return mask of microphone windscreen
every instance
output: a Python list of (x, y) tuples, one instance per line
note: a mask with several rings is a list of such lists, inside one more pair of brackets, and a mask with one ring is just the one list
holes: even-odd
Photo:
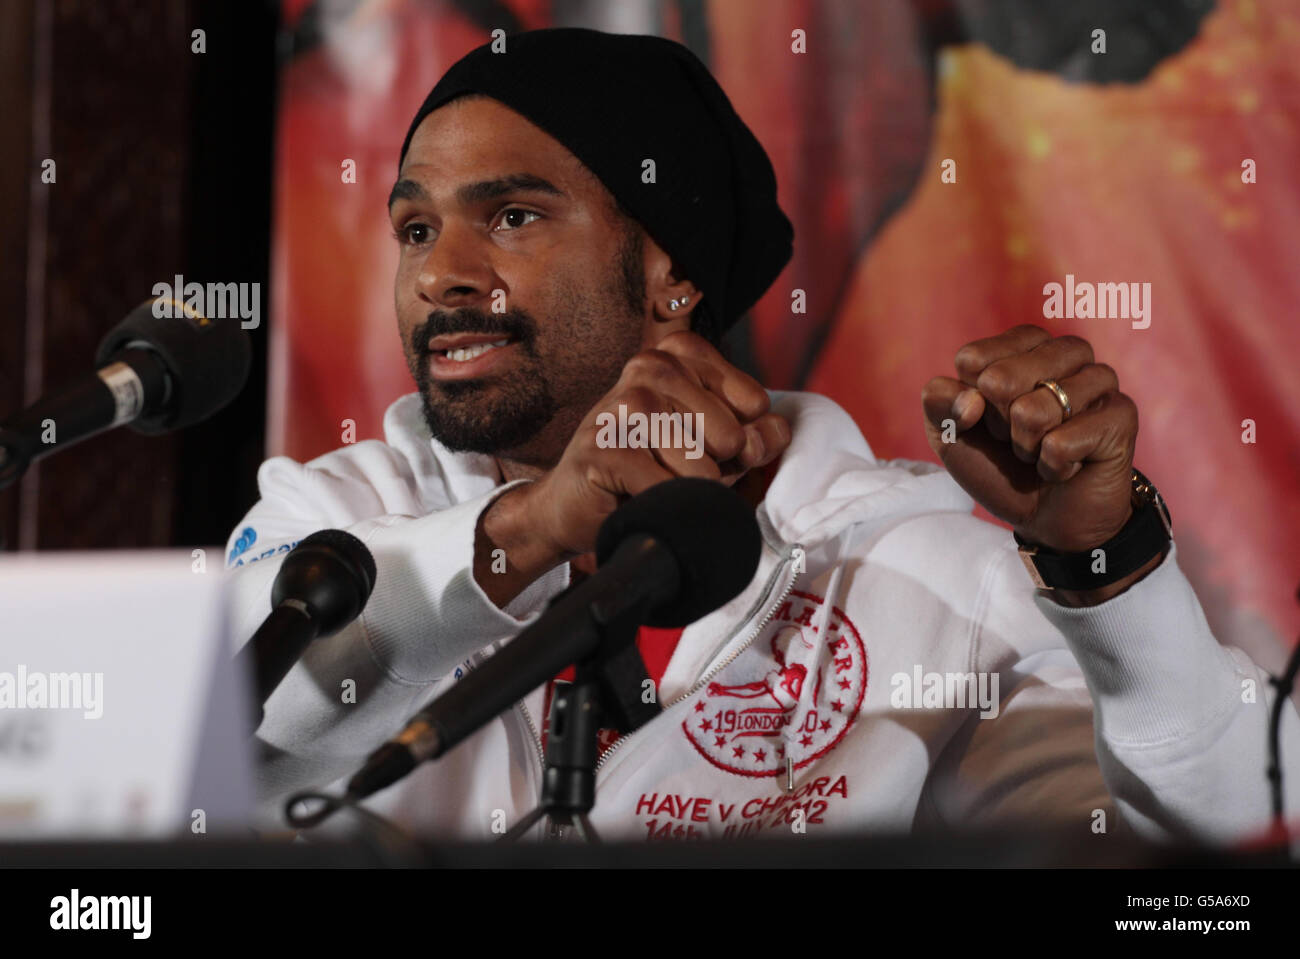
[(352, 534), (335, 528), (314, 532), (302, 540), (286, 555), (272, 585), (271, 602), (273, 610), (288, 601), (302, 603), (317, 626), (319, 636), (333, 635), (358, 617), (364, 609), (375, 584), (376, 566), (372, 555), (366, 546)]
[[(99, 368), (112, 362), (117, 354), (131, 346), (142, 346), (151, 350), (160, 358), (167, 370), (172, 393), (161, 408), (148, 408), (130, 424), (137, 432), (155, 434), (186, 427), (204, 420), (224, 407), (239, 393), (247, 379), (251, 365), (251, 344), (237, 319), (210, 319), (179, 303), (160, 299), (147, 301), (133, 310), (105, 336), (99, 345), (96, 358)], [(162, 303), (173, 315), (155, 316), (154, 303)]]
[(317, 548), (326, 549), (336, 554), (352, 568), (359, 578), (359, 584), (362, 588), (362, 602), (368, 599), (374, 587), (377, 573), (376, 563), (370, 550), (354, 535), (340, 529), (327, 529), (313, 533), (302, 540), (294, 550), (295, 553), (310, 551)]
[(677, 561), (681, 582), (676, 598), (652, 611), (646, 624), (669, 629), (688, 625), (730, 601), (748, 585), (757, 570), (761, 549), (761, 538), (753, 508), (733, 490), (716, 481), (698, 478), (676, 478), (656, 485), (627, 501), (606, 518), (597, 535), (597, 559), (602, 564), (627, 537), (637, 534), (648, 534), (666, 546)]

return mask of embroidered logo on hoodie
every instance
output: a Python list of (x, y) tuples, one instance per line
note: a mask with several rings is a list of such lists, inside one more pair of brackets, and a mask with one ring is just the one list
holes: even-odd
[(720, 674), (697, 701), (681, 727), (691, 744), (715, 766), (738, 775), (756, 777), (784, 775), (790, 760), (796, 771), (826, 754), (842, 740), (855, 720), (865, 695), (868, 673), (866, 649), (856, 628), (839, 609), (832, 609), (824, 642), (818, 632), (823, 597), (794, 590), (750, 648), (761, 655), (744, 655)]

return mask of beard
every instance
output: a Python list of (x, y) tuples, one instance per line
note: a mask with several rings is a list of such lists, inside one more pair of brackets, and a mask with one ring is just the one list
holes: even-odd
[[(468, 308), (449, 313), (435, 312), (413, 332), (408, 362), (421, 399), (423, 417), (432, 436), (450, 451), (495, 454), (518, 450), (536, 438), (574, 396), (599, 389), (589, 400), (588, 407), (613, 386), (639, 341), (640, 316), (645, 304), (645, 280), (642, 254), (644, 241), (638, 228), (628, 221), (610, 273), (614, 295), (607, 295), (604, 309), (591, 310), (591, 322), (617, 323), (620, 310), (636, 318), (635, 326), (599, 345), (591, 358), (593, 366), (567, 371), (558, 391), (537, 348), (538, 324), (528, 312), (518, 309), (499, 314)], [(512, 338), (521, 355), (510, 371), (488, 379), (440, 381), (430, 376), (428, 344), (435, 336), (464, 332), (498, 334)], [(566, 291), (564, 299), (580, 303), (583, 298), (578, 291)], [(604, 360), (604, 378), (594, 367)]]
[[(432, 318), (414, 332), (412, 371), (421, 399), (423, 416), (432, 436), (451, 452), (491, 453), (517, 448), (535, 437), (556, 414), (558, 403), (536, 348), (536, 323), (523, 311), (493, 314), (471, 309)], [(524, 359), (509, 373), (490, 380), (437, 381), (431, 376), (428, 361), (428, 343), (434, 336), (459, 332), (499, 333), (515, 340)]]

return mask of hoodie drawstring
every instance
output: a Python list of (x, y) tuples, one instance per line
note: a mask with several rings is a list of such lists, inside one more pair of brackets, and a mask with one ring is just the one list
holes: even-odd
[[(854, 522), (849, 527), (843, 538), (842, 545), (835, 559), (831, 577), (828, 582), (824, 601), (818, 612), (813, 626), (815, 637), (815, 650), (811, 660), (814, 664), (820, 661), (826, 644), (832, 612), (838, 601), (843, 568), (845, 559), (851, 556), (856, 539), (859, 522)], [(790, 752), (791, 739), (789, 733), (783, 733), (782, 737), (785, 742), (786, 766), (785, 791), (791, 794), (794, 790), (793, 759)], [(807, 690), (816, 686), (806, 680), (799, 699), (803, 700)]]

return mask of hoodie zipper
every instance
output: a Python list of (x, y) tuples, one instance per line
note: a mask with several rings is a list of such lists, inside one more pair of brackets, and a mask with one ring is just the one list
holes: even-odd
[[(526, 707), (525, 702), (521, 699), (513, 705), (522, 715), (531, 735), (534, 748), (539, 764), (539, 768), (544, 775), (545, 764), (544, 751), (540, 734), (535, 723)], [(481, 665), (485, 658), (482, 653), (475, 653), (470, 658), (470, 663), (475, 667)]]
[[(687, 691), (663, 706), (662, 716), (677, 705), (689, 699), (693, 696), (718, 674), (732, 663), (752, 645), (793, 590), (800, 572), (796, 569), (777, 599), (768, 605), (768, 610), (751, 633), (747, 640), (716, 666), (710, 670)], [(596, 765), (596, 771), (600, 770), (613, 752), (640, 730), (635, 730), (612, 743), (599, 758)], [(795, 552), (802, 550), (802, 545), (797, 543), (788, 547), (782, 565), (791, 561)]]
[[(539, 766), (539, 783), (545, 778), (545, 760), (541, 737), (537, 727), (523, 699), (514, 704), (527, 725)], [(563, 838), (565, 827), (547, 823), (549, 827), (545, 835), (549, 838), (556, 839)], [(483, 653), (476, 653), (469, 659), (476, 668), (484, 659)], [(540, 794), (537, 799), (540, 803)]]
[(540, 734), (523, 700), (520, 700), (516, 705), (523, 716), (531, 734), (539, 762), (539, 766), (544, 775), (545, 764), (544, 753)]
[[(528, 726), (539, 762), (540, 776), (539, 783), (545, 779), (545, 758), (540, 734), (534, 721), (523, 700), (520, 700), (516, 705)], [(552, 823), (547, 819), (545, 819), (547, 838), (558, 840), (563, 839), (566, 827)], [(540, 795), (537, 801), (540, 802)]]

